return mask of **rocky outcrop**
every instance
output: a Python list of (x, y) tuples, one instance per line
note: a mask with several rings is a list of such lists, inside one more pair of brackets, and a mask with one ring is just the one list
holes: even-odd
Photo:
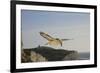
[(41, 55), (33, 51), (31, 51), (31, 53), (30, 58), (32, 62), (42, 62), (47, 61), (47, 59)]
[(71, 53), (67, 55), (62, 59), (65, 60), (78, 60), (79, 58), (79, 53), (76, 51), (68, 51)]
[(22, 63), (31, 62), (42, 62), (47, 61), (47, 59), (41, 55), (37, 53), (36, 52), (31, 50), (32, 49), (23, 49), (22, 52), (21, 57), (21, 61)]
[(29, 62), (39, 62), (52, 61), (58, 61), (71, 60), (77, 60), (79, 57), (79, 55), (77, 51), (72, 51), (61, 49), (56, 49), (49, 47), (39, 46), (39, 47), (27, 49), (23, 49), (22, 52), (21, 58), (22, 57), (21, 59), (23, 60), (21, 61), (22, 63)]

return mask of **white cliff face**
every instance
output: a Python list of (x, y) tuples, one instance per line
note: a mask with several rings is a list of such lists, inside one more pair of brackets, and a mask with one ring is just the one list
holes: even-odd
[(32, 62), (42, 62), (47, 61), (47, 59), (41, 55), (33, 51), (31, 51), (31, 53), (30, 58)]

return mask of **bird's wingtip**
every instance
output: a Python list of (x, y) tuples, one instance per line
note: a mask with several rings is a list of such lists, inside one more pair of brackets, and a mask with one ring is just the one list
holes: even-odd
[(38, 33), (43, 34), (45, 32), (40, 32)]

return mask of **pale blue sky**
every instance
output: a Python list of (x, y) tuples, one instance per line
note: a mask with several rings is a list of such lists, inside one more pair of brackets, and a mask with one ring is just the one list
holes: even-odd
[(39, 32), (41, 32), (39, 31), (45, 32), (54, 37), (61, 38), (67, 38), (72, 39), (74, 40), (66, 41), (63, 43), (63, 47), (58, 47), (61, 48), (72, 50), (76, 50), (82, 52), (88, 52), (90, 49), (90, 33), (89, 35), (90, 31), (90, 14), (88, 13), (71, 12), (59, 12), (43, 11), (27, 10), (22, 10), (21, 13), (22, 32), (22, 38), (24, 46), (22, 47), (27, 48), (33, 48), (38, 46), (39, 45), (44, 45), (47, 41), (47, 40), (40, 36)]

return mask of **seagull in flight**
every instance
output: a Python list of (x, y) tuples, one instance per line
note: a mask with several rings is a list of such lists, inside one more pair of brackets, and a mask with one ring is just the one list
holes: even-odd
[(44, 45), (56, 46), (60, 45), (61, 46), (62, 46), (62, 42), (65, 41), (70, 40), (72, 39), (65, 39), (55, 38), (51, 36), (46, 33), (42, 32), (40, 32), (40, 35), (44, 38), (48, 40), (48, 42)]

